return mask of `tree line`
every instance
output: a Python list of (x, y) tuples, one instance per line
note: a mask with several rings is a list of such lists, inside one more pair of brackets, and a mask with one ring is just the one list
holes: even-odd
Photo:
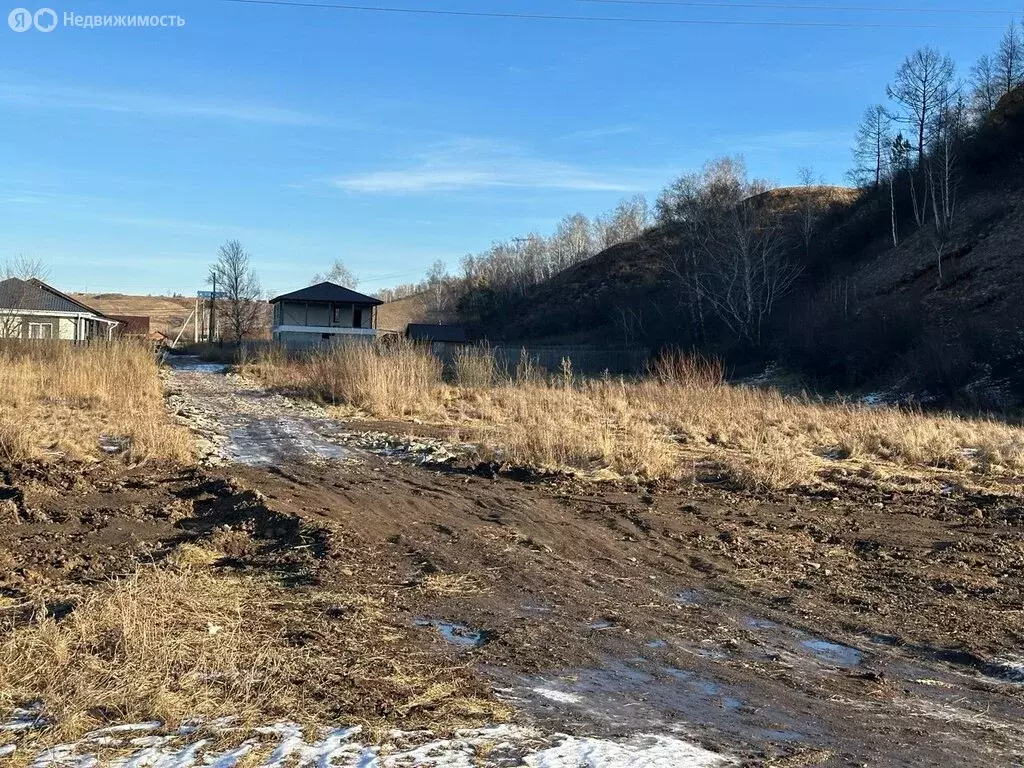
[(887, 194), (889, 202), (889, 227), (893, 248), (898, 247), (904, 225), (898, 214), (910, 208), (909, 223), (915, 231), (925, 231), (935, 253), (938, 279), (941, 284), (944, 257), (958, 213), (958, 196), (962, 182), (962, 148), (1003, 96), (1024, 83), (1024, 31), (1019, 23), (1013, 20), (1002, 37), (994, 53), (983, 55), (971, 68), (967, 79), (958, 77), (954, 60), (929, 45), (914, 52), (901, 63), (886, 91), (889, 103), (878, 103), (867, 108), (857, 130), (853, 152), (855, 164), (848, 177), (858, 186)]

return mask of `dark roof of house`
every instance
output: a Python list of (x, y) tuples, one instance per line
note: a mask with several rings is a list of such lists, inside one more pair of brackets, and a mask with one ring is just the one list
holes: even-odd
[(456, 325), (409, 324), (405, 332), (408, 339), (416, 341), (426, 341), (460, 343), (467, 343), (469, 339), (465, 327)]
[(380, 300), (351, 290), (331, 282), (324, 282), (293, 292), (276, 297), (270, 300), (271, 304), (283, 301), (298, 301), (332, 303), (346, 303), (370, 305), (374, 306), (384, 304)]
[(109, 319), (106, 315), (65, 294), (37, 279), (22, 280), (17, 278), (10, 278), (0, 282), (0, 308), (11, 310), (25, 310), (91, 314), (100, 318)]

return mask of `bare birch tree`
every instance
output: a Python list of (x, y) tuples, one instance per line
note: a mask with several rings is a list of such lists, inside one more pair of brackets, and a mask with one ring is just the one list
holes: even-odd
[(664, 191), (657, 203), (659, 221), (673, 224), (678, 231), (678, 243), (666, 247), (666, 270), (676, 278), (688, 297), (692, 312), (706, 307), (740, 340), (754, 344), (762, 343), (764, 327), (779, 299), (788, 292), (800, 274), (800, 266), (790, 258), (779, 230), (777, 216), (759, 195), (764, 191), (764, 182), (748, 181), (742, 160), (725, 158), (708, 164), (701, 173), (684, 176)]
[(568, 268), (594, 255), (595, 249), (592, 225), (585, 215), (578, 213), (566, 217), (560, 222), (550, 242), (550, 254), (552, 262), (552, 271), (556, 273)]
[(261, 298), (262, 291), (258, 277), (250, 264), (250, 256), (238, 240), (228, 240), (219, 248), (217, 261), (210, 267), (209, 282), (216, 285), (217, 296), (222, 297), (224, 309), (220, 312), (227, 324), (229, 337), (236, 345), (255, 332), (263, 319), (264, 307)]
[(918, 171), (917, 176), (910, 179), (910, 188), (915, 220), (919, 227), (924, 226), (928, 204), (928, 171), (925, 158), (936, 111), (940, 108), (950, 88), (954, 75), (954, 65), (951, 58), (930, 47), (925, 47), (908, 56), (897, 70), (894, 82), (887, 87), (888, 96), (902, 106), (904, 111), (900, 119), (912, 127), (916, 141), (914, 148), (917, 156)]
[(312, 283), (318, 283), (327, 281), (349, 288), (355, 288), (361, 281), (350, 268), (340, 259), (336, 259), (325, 273), (316, 273), (313, 277)]
[(938, 286), (943, 282), (943, 256), (952, 235), (958, 200), (958, 192), (960, 184), (960, 171), (958, 163), (959, 148), (962, 142), (966, 119), (966, 105), (958, 93), (957, 95), (948, 95), (935, 117), (933, 146), (928, 157), (928, 167), (930, 179), (930, 197), (933, 216), (930, 238), (936, 255)]
[(640, 237), (649, 225), (650, 221), (650, 214), (648, 205), (646, 200), (641, 194), (632, 198), (623, 200), (611, 211), (596, 220), (595, 225), (599, 242), (604, 249), (620, 243), (633, 241)]

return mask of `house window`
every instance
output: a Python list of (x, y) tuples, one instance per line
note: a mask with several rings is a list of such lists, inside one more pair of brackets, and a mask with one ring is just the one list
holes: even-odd
[(363, 310), (360, 308), (353, 308), (353, 320), (352, 327), (357, 328), (361, 328), (363, 324), (362, 321), (362, 316)]
[(341, 321), (341, 307), (337, 305), (332, 305), (332, 324), (339, 325)]
[(53, 337), (52, 330), (52, 323), (29, 323), (29, 339), (50, 339)]

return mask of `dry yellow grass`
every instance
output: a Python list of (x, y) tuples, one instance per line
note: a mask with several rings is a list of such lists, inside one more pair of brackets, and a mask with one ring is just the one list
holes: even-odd
[(9, 461), (60, 455), (80, 459), (95, 458), (101, 454), (100, 437), (109, 438), (127, 447), (126, 457), (133, 462), (150, 458), (191, 461), (193, 453), (192, 441), (185, 429), (172, 424), (165, 410), (157, 364), (151, 348), (144, 344), (127, 341), (76, 347), (62, 342), (20, 342), (4, 341), (0, 343), (0, 460)]
[(845, 460), (890, 463), (904, 468), (966, 470), (988, 473), (1015, 473), (1024, 470), (1024, 430), (992, 420), (966, 418), (950, 414), (925, 414), (911, 409), (823, 403), (807, 397), (788, 397), (777, 391), (727, 385), (716, 362), (673, 354), (657, 362), (647, 376), (635, 382), (622, 379), (576, 380), (568, 364), (556, 377), (541, 376), (527, 361), (514, 375), (501, 375), (486, 349), (467, 350), (456, 359), (454, 383), (444, 383), (439, 363), (424, 349), (402, 345), (337, 349), (291, 360), (279, 353), (255, 362), (247, 370), (271, 386), (317, 395), (332, 402), (346, 403), (379, 418), (417, 418), (447, 425), (470, 426), (499, 458), (515, 463), (551, 468), (606, 469), (624, 475), (658, 478), (681, 476), (694, 461), (709, 459), (721, 463), (740, 484), (754, 489), (785, 488), (813, 481), (822, 468)]
[[(10, 618), (0, 628), (0, 713), (40, 701), (47, 729), (7, 735), (22, 740), (20, 753), (74, 739), (101, 725), (158, 720), (172, 730), (185, 719), (230, 716), (242, 730), (283, 720), (312, 725), (360, 723), (375, 731), (401, 720), (406, 727), (435, 727), (438, 731), (507, 718), (508, 709), (481, 694), (471, 674), (444, 666), (404, 644), (405, 633), (391, 626), (380, 602), (356, 591), (290, 590), (268, 581), (217, 574), (209, 569), (210, 556), (197, 555), (194, 547), (169, 569), (150, 567), (125, 580), (110, 582), (82, 595), (75, 609), (61, 621), (42, 615), (26, 623)], [(330, 610), (344, 615), (343, 619), (330, 617)]]

